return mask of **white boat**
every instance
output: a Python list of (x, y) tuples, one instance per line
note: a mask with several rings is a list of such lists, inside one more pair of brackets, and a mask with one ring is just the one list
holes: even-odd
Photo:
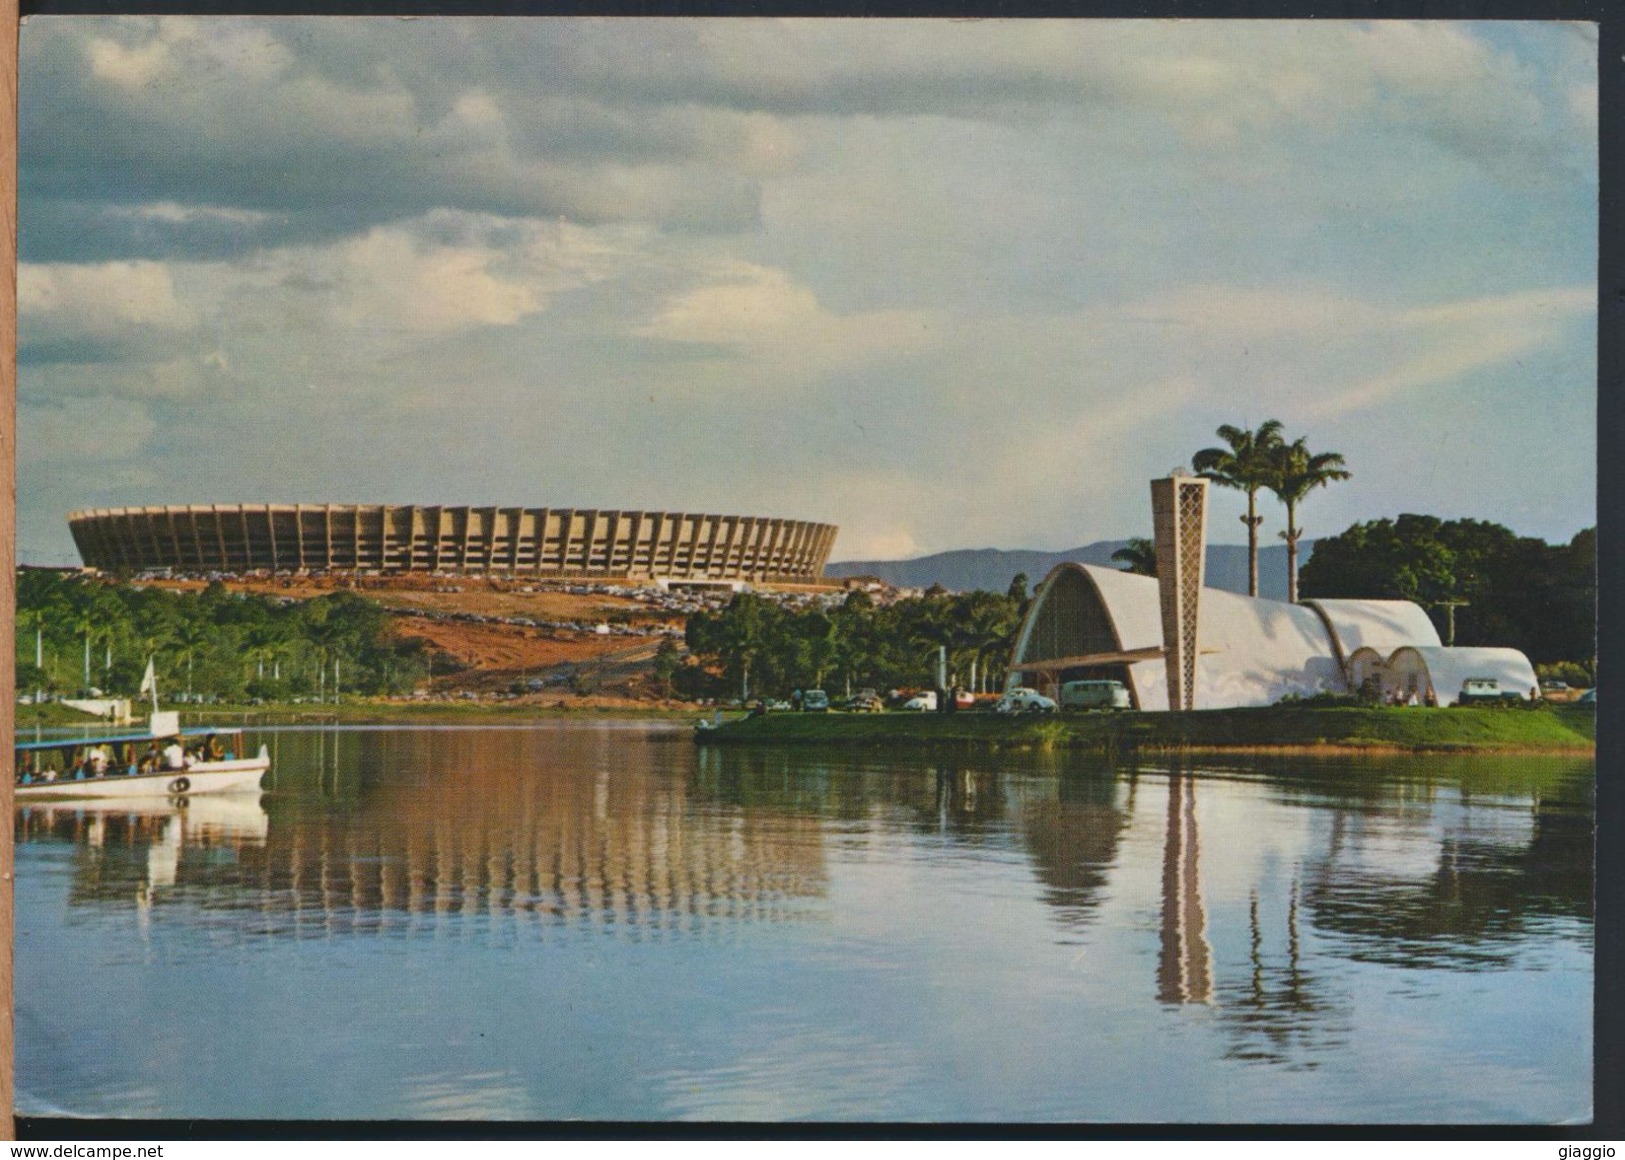
[[(241, 729), (179, 729), (171, 712), (155, 716), (152, 732), (49, 740), (16, 745), (14, 795), (20, 801), (48, 799), (169, 798), (203, 794), (257, 791), (270, 765), (269, 749), (262, 743), (256, 755), (245, 754)], [(163, 748), (173, 757), (177, 743), (181, 752), (179, 767), (165, 760)]]

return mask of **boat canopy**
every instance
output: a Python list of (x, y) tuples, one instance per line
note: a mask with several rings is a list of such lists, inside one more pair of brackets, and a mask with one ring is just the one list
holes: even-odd
[(218, 728), (194, 728), (158, 735), (147, 733), (131, 733), (60, 738), (29, 742), (19, 742), (14, 746), (17, 751), (51, 750), (92, 745), (149, 742), (180, 736), (184, 739), (202, 739), (212, 735), (235, 735), (243, 733), (242, 727), (225, 726)]

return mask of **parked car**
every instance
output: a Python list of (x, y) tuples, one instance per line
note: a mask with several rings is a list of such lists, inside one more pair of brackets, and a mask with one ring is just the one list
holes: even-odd
[(803, 695), (802, 702), (803, 711), (810, 712), (827, 712), (830, 707), (830, 701), (826, 691), (819, 689), (806, 690)]
[(933, 712), (937, 710), (938, 704), (937, 694), (935, 690), (926, 690), (916, 694), (903, 704), (902, 708), (906, 711), (918, 711)]
[(1064, 709), (1086, 709), (1123, 710), (1133, 707), (1128, 688), (1121, 681), (1096, 679), (1065, 682), (1061, 687), (1060, 706)]
[(846, 707), (849, 711), (860, 712), (878, 712), (883, 710), (884, 704), (879, 695), (873, 690), (861, 690), (848, 700)]
[(1505, 701), (1520, 701), (1524, 698), (1514, 690), (1502, 690), (1494, 678), (1469, 678), (1464, 681), (1456, 703), (1460, 705), (1499, 703)]
[(969, 710), (975, 708), (976, 700), (975, 695), (967, 691), (961, 690), (955, 693), (954, 703), (957, 710)]
[(1031, 712), (1044, 713), (1056, 712), (1057, 705), (1054, 700), (1030, 688), (1016, 687), (1006, 691), (995, 707), (996, 712), (1007, 714)]

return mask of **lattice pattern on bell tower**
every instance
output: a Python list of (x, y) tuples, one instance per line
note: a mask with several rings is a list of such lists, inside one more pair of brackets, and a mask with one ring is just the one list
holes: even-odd
[(1205, 573), (1205, 532), (1208, 480), (1178, 475), (1151, 481), (1154, 536), (1170, 709), (1195, 709), (1196, 666), (1199, 653), (1200, 597)]

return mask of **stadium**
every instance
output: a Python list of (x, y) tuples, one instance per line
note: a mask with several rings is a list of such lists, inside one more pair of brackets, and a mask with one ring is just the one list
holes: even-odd
[(190, 574), (267, 572), (272, 573), (450, 574), (561, 579), (608, 579), (819, 584), (838, 530), (834, 525), (768, 517), (645, 511), (459, 506), (294, 504), (149, 506), (77, 511), (69, 515), (70, 530), (85, 566), (101, 570)]

